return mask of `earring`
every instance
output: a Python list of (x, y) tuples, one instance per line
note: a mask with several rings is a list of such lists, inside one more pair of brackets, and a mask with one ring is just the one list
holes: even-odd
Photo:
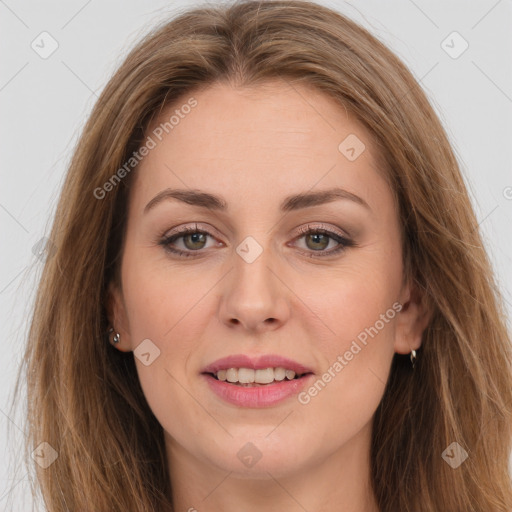
[(413, 370), (415, 368), (415, 364), (417, 359), (416, 351), (413, 349), (412, 349), (410, 354), (410, 358)]
[[(120, 334), (118, 333), (116, 333), (113, 338), (111, 343), (115, 345), (119, 343), (120, 341)], [(114, 328), (112, 327), (111, 326), (108, 330), (108, 338), (110, 341), (110, 334), (114, 332)]]

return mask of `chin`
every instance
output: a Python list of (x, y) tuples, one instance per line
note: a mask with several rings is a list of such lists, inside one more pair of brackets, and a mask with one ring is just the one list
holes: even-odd
[[(311, 448), (311, 444), (308, 449), (302, 445), (309, 436), (301, 435), (296, 438), (283, 430), (280, 437), (275, 431), (269, 435), (272, 429), (265, 428), (265, 434), (253, 435), (245, 428), (245, 435), (226, 438), (226, 445), (220, 444), (216, 446), (218, 453), (213, 454), (210, 450), (206, 455), (212, 464), (224, 471), (231, 472), (233, 477), (245, 479), (268, 479), (271, 475), (276, 478), (289, 475), (297, 472), (307, 464), (308, 452)], [(211, 450), (212, 444), (206, 448)]]

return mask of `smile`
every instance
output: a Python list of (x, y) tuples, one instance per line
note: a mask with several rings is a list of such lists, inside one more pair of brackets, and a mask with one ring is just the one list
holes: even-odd
[(270, 367), (265, 369), (239, 368), (232, 368), (220, 370), (212, 375), (220, 381), (226, 381), (230, 383), (245, 386), (252, 386), (267, 385), (276, 382), (280, 382), (284, 380), (291, 380), (302, 377), (295, 372), (295, 371), (281, 367), (274, 368)]

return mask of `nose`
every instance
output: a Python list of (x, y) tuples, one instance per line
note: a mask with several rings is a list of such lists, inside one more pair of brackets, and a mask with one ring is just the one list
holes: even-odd
[(249, 262), (234, 252), (233, 259), (234, 267), (223, 282), (221, 301), (219, 313), (221, 321), (231, 328), (237, 328), (257, 333), (277, 329), (287, 321), (290, 315), (289, 300), (289, 289), (283, 283), (283, 279), (279, 275), (279, 271), (274, 270), (275, 264), (272, 260), (270, 249), (265, 249), (256, 260)]

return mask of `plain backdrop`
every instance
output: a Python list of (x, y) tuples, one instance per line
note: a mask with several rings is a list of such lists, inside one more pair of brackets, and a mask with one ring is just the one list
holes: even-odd
[[(0, 275), (1, 332), (0, 383), (0, 510), (30, 510), (31, 502), (25, 467), (19, 462), (24, 438), (22, 419), (24, 404), (12, 411), (10, 403), (17, 370), (24, 345), (34, 292), (42, 263), (33, 248), (49, 230), (51, 219), (74, 145), (97, 97), (113, 72), (136, 41), (151, 27), (185, 7), (199, 4), (191, 1), (77, 0), (44, 2), (13, 0), (0, 0), (0, 130), (0, 170), (1, 176), (0, 199), (1, 260)], [(398, 54), (410, 68), (428, 94), (450, 137), (465, 177), (510, 315), (512, 311), (512, 30), (512, 0), (447, 1), (405, 0), (361, 0), (350, 2), (324, 0), (320, 2), (347, 15), (367, 28)], [(52, 50), (52, 45), (59, 45), (50, 56), (40, 54)]]

